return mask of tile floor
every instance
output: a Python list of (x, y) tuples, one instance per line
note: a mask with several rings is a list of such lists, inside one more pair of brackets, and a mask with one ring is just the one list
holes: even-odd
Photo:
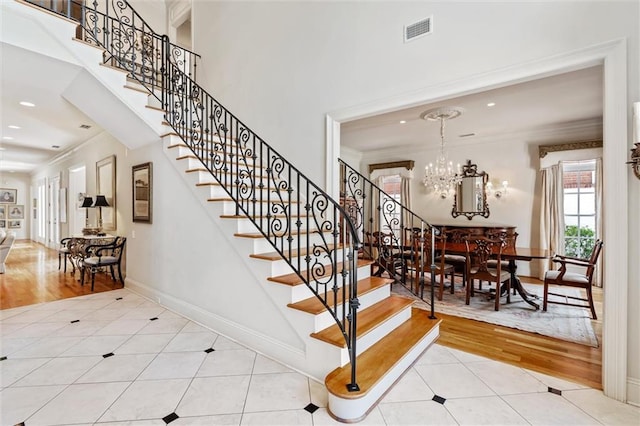
[[(326, 412), (326, 393), (322, 385), (125, 289), (0, 311), (0, 425), (54, 425), (83, 424), (178, 425), (314, 425), (337, 424)], [(640, 425), (640, 409), (605, 398), (600, 391), (462, 352), (435, 345), (426, 352), (361, 424), (366, 425), (470, 424)]]

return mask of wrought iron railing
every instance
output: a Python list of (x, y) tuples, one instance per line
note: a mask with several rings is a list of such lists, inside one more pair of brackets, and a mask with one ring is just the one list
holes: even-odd
[[(161, 89), (160, 99), (165, 110), (165, 119), (235, 203), (236, 214), (248, 217), (334, 318), (345, 340), (350, 359), (351, 378), (346, 387), (353, 392), (359, 389), (356, 378), (356, 338), (358, 301), (357, 292), (357, 254), (360, 248), (360, 239), (350, 218), (339, 204), (198, 85), (190, 74), (192, 64), (195, 75), (195, 55), (193, 64), (175, 61), (174, 47), (166, 36), (157, 36), (124, 0), (118, 0), (119, 10), (130, 10), (131, 17), (125, 19), (119, 12), (115, 17), (108, 6), (88, 8), (81, 4), (81, 23), (85, 35), (94, 43), (105, 49), (117, 66), (127, 70), (151, 92), (158, 96), (156, 89)], [(67, 0), (66, 16), (73, 16), (73, 0)], [(143, 27), (132, 27), (133, 22), (139, 20)], [(29, 0), (36, 5), (40, 1)]]
[(168, 61), (195, 81), (198, 62), (200, 56), (186, 49), (171, 43), (166, 48), (163, 36), (155, 33), (142, 17), (124, 0), (106, 0), (87, 2), (80, 0), (64, 0), (60, 1), (42, 0), (24, 0), (78, 22), (79, 28), (75, 37), (105, 49), (104, 62), (128, 71), (129, 76), (145, 86), (156, 98), (161, 99), (162, 81), (162, 64)]
[[(371, 181), (340, 159), (340, 185), (341, 203), (354, 224), (359, 237), (363, 242), (360, 255), (375, 262), (376, 274), (386, 273), (398, 283), (420, 298), (424, 298), (425, 270), (430, 270), (430, 282), (435, 283), (435, 250), (425, 250), (425, 246), (436, 247), (435, 238), (441, 231), (413, 212), (395, 198), (385, 192)], [(435, 317), (434, 312), (434, 286), (430, 285), (430, 295), (431, 317)], [(423, 253), (429, 253), (431, 258), (425, 259)], [(424, 262), (430, 262), (426, 268)], [(431, 242), (424, 239), (430, 238)]]

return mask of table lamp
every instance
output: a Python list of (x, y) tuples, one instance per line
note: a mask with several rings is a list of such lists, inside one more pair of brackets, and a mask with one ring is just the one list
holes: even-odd
[(83, 204), (79, 207), (87, 209), (86, 211), (85, 218), (85, 227), (89, 228), (89, 217), (88, 208), (91, 208), (93, 203), (93, 198), (86, 195), (83, 199)]
[(103, 224), (102, 217), (102, 213), (101, 211), (102, 207), (108, 207), (110, 206), (106, 199), (104, 195), (98, 195), (97, 194), (95, 203), (92, 207), (98, 207), (99, 210), (98, 227), (101, 231), (102, 229)]

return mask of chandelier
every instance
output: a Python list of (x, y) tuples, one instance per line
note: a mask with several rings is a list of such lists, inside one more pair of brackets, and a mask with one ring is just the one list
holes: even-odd
[(430, 190), (438, 194), (444, 199), (456, 185), (460, 184), (462, 178), (459, 163), (455, 168), (452, 161), (448, 161), (444, 147), (445, 143), (444, 131), (445, 127), (445, 121), (451, 119), (458, 117), (462, 113), (462, 109), (458, 108), (440, 108), (429, 110), (422, 113), (420, 118), (431, 121), (440, 121), (440, 134), (441, 138), (440, 153), (434, 163), (429, 163), (425, 168), (425, 175), (422, 183)]

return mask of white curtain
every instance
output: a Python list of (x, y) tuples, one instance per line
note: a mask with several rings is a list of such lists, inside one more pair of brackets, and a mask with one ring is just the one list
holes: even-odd
[[(603, 175), (602, 158), (596, 158), (596, 180), (595, 184), (596, 208), (596, 237), (603, 240), (603, 219), (602, 221), (603, 214), (602, 210), (603, 202)], [(603, 269), (604, 262), (600, 260), (600, 263), (596, 270), (594, 275), (595, 279), (595, 285), (599, 287), (603, 286)], [(599, 260), (602, 259), (602, 254), (601, 252)]]
[(412, 222), (411, 224), (412, 216), (409, 212), (411, 209), (411, 196), (410, 194), (411, 178), (402, 176), (401, 179), (401, 204), (409, 210), (404, 210), (402, 219), (405, 227), (412, 227)]
[[(560, 163), (541, 170), (542, 184), (542, 189), (540, 223), (540, 247), (549, 250), (551, 255), (558, 253), (564, 253), (564, 226), (563, 203), (563, 187), (562, 164)], [(549, 260), (542, 260), (540, 266), (539, 278), (543, 279), (547, 270), (551, 269)]]

